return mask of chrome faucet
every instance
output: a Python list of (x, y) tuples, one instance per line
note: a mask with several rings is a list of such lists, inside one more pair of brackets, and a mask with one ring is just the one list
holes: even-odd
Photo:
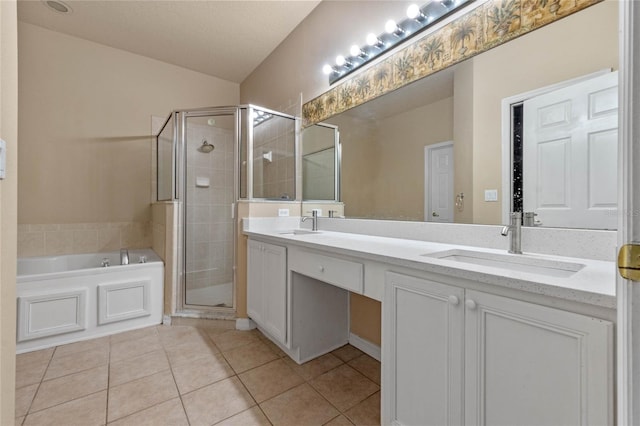
[(510, 224), (503, 227), (501, 234), (502, 236), (506, 236), (510, 234), (509, 248), (508, 252), (516, 254), (522, 254), (521, 247), (521, 232), (522, 212), (510, 212)]
[(303, 216), (301, 219), (302, 222), (306, 222), (305, 221), (310, 218), (312, 219), (312, 231), (317, 231), (318, 229), (318, 211), (314, 208), (311, 213), (312, 213), (312, 217), (307, 216)]
[(123, 248), (121, 249), (120, 250), (120, 264), (123, 265), (128, 265), (129, 263), (129, 254), (127, 249)]

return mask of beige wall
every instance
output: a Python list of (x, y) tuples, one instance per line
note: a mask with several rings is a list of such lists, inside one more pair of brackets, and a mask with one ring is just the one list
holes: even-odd
[(447, 98), (380, 121), (376, 138), (376, 174), (373, 192), (375, 202), (374, 211), (379, 218), (390, 218), (419, 221), (424, 220), (424, 199), (425, 185), (424, 146), (453, 140), (453, 98)]
[[(501, 224), (501, 202), (484, 202), (484, 189), (498, 189), (501, 199), (501, 99), (607, 68), (618, 69), (618, 1), (608, 0), (601, 3), (524, 36), (474, 58), (473, 71), (473, 128), (473, 222), (481, 224)], [(554, 48), (539, 48), (546, 45)]]
[(462, 206), (454, 208), (454, 223), (473, 223), (473, 123), (473, 79), (474, 61), (470, 60), (457, 65), (454, 74), (454, 107), (453, 116), (454, 123), (453, 128), (454, 150), (454, 194), (463, 194)]
[(350, 314), (351, 332), (356, 335), (366, 340), (379, 346), (381, 345), (381, 302), (354, 293), (350, 293)]
[(21, 224), (54, 224), (120, 222), (148, 223), (150, 219), (151, 134), (151, 115), (166, 116), (171, 110), (216, 105), (236, 104), (239, 100), (239, 85), (234, 83), (140, 56), (24, 23), (19, 23), (20, 106), (20, 151), (19, 220)]
[(376, 124), (365, 120), (351, 117), (343, 115), (335, 119), (330, 123), (339, 127), (344, 127), (345, 131), (340, 131), (340, 136), (343, 164), (350, 164), (348, 168), (341, 168), (341, 199), (344, 203), (344, 215), (351, 217), (366, 217), (373, 211), (374, 201), (373, 191), (374, 187), (373, 183), (375, 179), (374, 168), (369, 165), (376, 163), (377, 147), (374, 142), (377, 129)]
[(0, 425), (13, 425), (15, 416), (15, 386), (16, 314), (16, 249), (17, 217), (17, 193), (18, 109), (17, 9), (15, 1), (8, 0), (0, 2), (0, 136), (7, 144), (6, 178), (0, 181)]
[(301, 93), (304, 102), (310, 100), (326, 91), (329, 87), (327, 76), (322, 73), (322, 65), (336, 57), (340, 53), (346, 54), (351, 44), (356, 42), (363, 43), (367, 33), (383, 27), (386, 20), (390, 18), (404, 20), (406, 8), (413, 1), (399, 0), (378, 0), (376, 1), (322, 1), (312, 12), (261, 64), (241, 85), (241, 103), (252, 103), (272, 108), (282, 105), (290, 104), (291, 100), (298, 99)]

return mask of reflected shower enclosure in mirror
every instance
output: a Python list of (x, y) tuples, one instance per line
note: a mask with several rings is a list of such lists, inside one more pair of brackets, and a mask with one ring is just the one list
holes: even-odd
[[(296, 136), (296, 117), (263, 108), (254, 106), (250, 106), (241, 111), (241, 122), (250, 124), (241, 129), (240, 142), (240, 199), (294, 200), (296, 196), (295, 180)], [(247, 152), (252, 152), (252, 167), (247, 167)]]
[[(454, 223), (502, 224), (503, 191), (511, 192), (510, 175), (507, 188), (503, 187), (502, 169), (503, 147), (503, 125), (502, 106), (503, 100), (605, 70), (615, 70), (618, 66), (618, 3), (613, 1), (604, 1), (394, 91), (322, 121), (339, 127), (342, 156), (340, 187), (346, 217), (423, 221), (429, 192), (425, 147), (453, 140), (453, 163), (454, 187), (449, 196), (453, 202), (457, 195), (464, 194), (464, 203), (454, 207)], [(615, 166), (607, 175), (591, 176), (591, 179), (608, 179), (616, 174)], [(570, 191), (569, 185), (587, 185), (587, 182), (567, 182), (561, 183)], [(574, 227), (570, 222), (551, 226)], [(563, 153), (570, 153), (569, 145), (565, 145)], [(511, 154), (508, 149), (504, 154), (506, 159)], [(583, 161), (597, 161), (596, 156)], [(616, 215), (605, 209), (603, 214)], [(610, 229), (609, 224), (598, 228)], [(525, 151), (523, 162), (528, 162)]]
[(302, 179), (303, 183), (302, 196), (304, 201), (339, 201), (340, 161), (339, 131), (336, 126), (319, 123), (305, 129), (302, 136)]

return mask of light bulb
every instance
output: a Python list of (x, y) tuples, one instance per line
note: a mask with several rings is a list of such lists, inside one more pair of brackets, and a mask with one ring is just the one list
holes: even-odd
[(257, 111), (257, 112), (259, 116), (263, 116), (264, 114), (264, 112), (260, 110)]
[(407, 11), (406, 13), (408, 18), (413, 19), (414, 19), (418, 18), (421, 14), (419, 6), (416, 4), (410, 4), (412, 5), (408, 6)]
[(369, 46), (375, 46), (381, 43), (378, 37), (373, 33), (369, 33), (366, 38), (366, 41)]
[(346, 60), (343, 55), (338, 55), (336, 58), (335, 63), (336, 61), (336, 65), (341, 66), (345, 65), (346, 64)]
[(398, 27), (394, 20), (388, 20), (385, 25), (385, 31), (390, 34), (393, 34), (398, 28)]
[(257, 119), (258, 115), (256, 111), (253, 111), (252, 116), (253, 119)]
[(356, 46), (355, 44), (351, 46), (350, 51), (351, 56), (360, 56), (364, 54), (364, 53), (361, 48), (357, 45)]
[(327, 75), (331, 74), (334, 71), (332, 66), (328, 64), (325, 64), (322, 69), (323, 73)]

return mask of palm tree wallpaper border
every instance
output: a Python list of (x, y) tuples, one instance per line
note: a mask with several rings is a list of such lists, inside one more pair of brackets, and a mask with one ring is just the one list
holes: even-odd
[(604, 0), (490, 0), (480, 6), (433, 32), (409, 45), (363, 71), (337, 85), (318, 97), (304, 104), (302, 108), (303, 123), (305, 127), (316, 123), (404, 86), (422, 78), (486, 51), (527, 33), (593, 5)]

